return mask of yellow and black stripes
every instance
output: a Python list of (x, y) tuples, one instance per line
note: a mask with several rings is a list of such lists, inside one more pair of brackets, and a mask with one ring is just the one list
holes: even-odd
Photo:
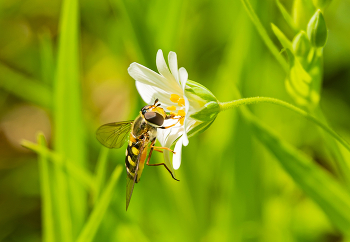
[(130, 136), (130, 140), (128, 146), (126, 150), (126, 154), (125, 163), (126, 168), (128, 177), (133, 180), (135, 176), (136, 167), (138, 162), (139, 162), (138, 158), (140, 146), (140, 142), (136, 142), (138, 141), (131, 135)]

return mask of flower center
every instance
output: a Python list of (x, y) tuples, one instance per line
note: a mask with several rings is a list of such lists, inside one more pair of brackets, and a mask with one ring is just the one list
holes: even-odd
[[(184, 118), (186, 114), (185, 111), (185, 102), (184, 98), (179, 96), (180, 95), (175, 94), (171, 94), (170, 97), (170, 101), (174, 103), (174, 105), (170, 106), (169, 105), (166, 109), (170, 111), (172, 111), (171, 114), (173, 114), (175, 116), (181, 116), (179, 120), (179, 121), (182, 126), (184, 122)], [(178, 112), (173, 112), (178, 110)]]

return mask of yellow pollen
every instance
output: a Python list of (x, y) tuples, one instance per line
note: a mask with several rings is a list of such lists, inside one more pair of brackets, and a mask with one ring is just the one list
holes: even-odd
[(185, 114), (186, 114), (184, 110), (179, 110), (178, 112), (178, 116), (185, 116)]
[(178, 103), (179, 106), (185, 106), (185, 102), (184, 98), (180, 98), (177, 103)]
[(170, 99), (172, 102), (177, 103), (180, 98), (180, 96), (176, 94), (171, 94)]
[(129, 144), (129, 146), (132, 146), (133, 143), (130, 139)]
[(166, 108), (171, 111), (175, 111), (176, 109), (176, 107), (174, 106), (170, 106)]
[(135, 153), (133, 154), (138, 155), (139, 154), (139, 150), (137, 148), (133, 147), (132, 148), (132, 153)]

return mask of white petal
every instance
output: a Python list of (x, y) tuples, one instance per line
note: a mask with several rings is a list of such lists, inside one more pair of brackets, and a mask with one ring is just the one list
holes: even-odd
[(157, 138), (163, 147), (169, 147), (173, 144), (175, 140), (183, 134), (184, 130), (182, 126), (178, 126), (178, 127), (167, 129), (158, 129), (157, 134)]
[[(162, 146), (170, 148), (172, 144), (177, 138), (179, 134), (175, 133), (174, 134), (172, 130), (171, 133), (167, 136), (166, 143)], [(174, 175), (174, 171), (172, 163), (171, 165), (170, 152), (168, 150), (164, 150), (163, 152), (164, 160), (165, 163), (173, 173)]]
[(183, 92), (185, 89), (186, 83), (188, 79), (188, 74), (185, 68), (183, 67), (182, 67), (179, 69), (180, 81), (182, 88)]
[(174, 81), (170, 81), (164, 77), (153, 71), (135, 62), (130, 65), (128, 69), (129, 75), (137, 81), (149, 85), (157, 87), (165, 91), (166, 92), (172, 93), (176, 93), (178, 92), (182, 93), (181, 87)]
[(136, 81), (136, 87), (140, 95), (144, 101), (148, 104), (153, 104), (156, 98), (158, 98), (160, 103), (161, 103), (163, 108), (165, 108), (168, 106), (172, 106), (173, 104), (170, 100), (169, 98), (171, 94), (171, 93), (165, 91), (157, 87), (145, 84), (141, 82)]
[(179, 168), (181, 164), (181, 157), (182, 149), (182, 145), (183, 135), (177, 142), (174, 149), (175, 153), (173, 156), (173, 166), (175, 170), (179, 169)]
[(160, 48), (157, 53), (156, 60), (157, 70), (158, 68), (159, 73), (165, 77), (165, 78), (174, 81), (172, 82), (176, 82), (175, 78), (174, 77), (170, 72), (168, 67), (165, 61), (162, 50)]
[(171, 51), (170, 53), (169, 51), (168, 58), (169, 66), (172, 74), (178, 83), (179, 83), (179, 77), (178, 68), (177, 57), (176, 53)]

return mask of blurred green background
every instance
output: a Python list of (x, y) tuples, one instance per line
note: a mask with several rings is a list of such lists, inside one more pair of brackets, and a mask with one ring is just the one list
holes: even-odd
[[(0, 0), (0, 241), (42, 241), (43, 235), (40, 178), (37, 154), (19, 145), (23, 139), (35, 142), (38, 131), (43, 132), (51, 148), (75, 161), (83, 170), (95, 174), (98, 156), (107, 154), (95, 138), (95, 132), (99, 125), (110, 122), (134, 119), (144, 103), (139, 97), (132, 78), (126, 73), (130, 63), (137, 62), (156, 71), (155, 60), (157, 50), (162, 49), (166, 56), (169, 51), (177, 52), (179, 65), (185, 67), (191, 79), (208, 87), (221, 102), (236, 99), (236, 86), (244, 97), (263, 96), (275, 97), (293, 103), (285, 88), (284, 82), (286, 74), (265, 45), (240, 1), (130, 0), (80, 1), (78, 7), (66, 8), (68, 15), (62, 14), (62, 1), (26, 0)], [(345, 241), (345, 237), (329, 220), (324, 213), (295, 183), (281, 167), (276, 159), (256, 138), (242, 116), (234, 109), (220, 114), (207, 131), (190, 139), (189, 145), (183, 149), (182, 164), (177, 173), (180, 182), (174, 181), (165, 169), (158, 167), (145, 167), (141, 182), (136, 185), (129, 209), (125, 213), (125, 193), (124, 148), (110, 151), (106, 165), (107, 180), (117, 164), (124, 168), (107, 211), (104, 215), (93, 241), (322, 241), (326, 242)], [(324, 73), (320, 105), (331, 126), (345, 139), (350, 140), (350, 44), (349, 40), (350, 4), (349, 0), (334, 0), (324, 13), (328, 29), (328, 41), (324, 51)], [(330, 174), (334, 173), (329, 161), (331, 157), (319, 132), (311, 123), (289, 110), (270, 104), (259, 104), (249, 107), (256, 116), (285, 140), (308, 155)], [(270, 23), (275, 23), (291, 40), (295, 33), (286, 23), (274, 0), (250, 2), (278, 49), (283, 49), (271, 30)], [(95, 204), (89, 189), (77, 186), (74, 195), (68, 197), (73, 213), (80, 209), (82, 215), (76, 220), (72, 219), (74, 241)], [(54, 204), (62, 198), (59, 181), (51, 174), (48, 180), (52, 181), (51, 187)], [(280, 1), (290, 13), (293, 9), (293, 1)], [(152, 163), (161, 162), (163, 156), (154, 153)], [(63, 173), (64, 180), (75, 179), (72, 174)], [(66, 241), (63, 236), (57, 234), (54, 241)], [(54, 231), (60, 231), (59, 224), (53, 223)], [(55, 214), (61, 213), (57, 205), (53, 209)], [(74, 8), (80, 13), (74, 17)], [(307, 21), (301, 25), (306, 29)], [(55, 169), (50, 162), (49, 169)]]

